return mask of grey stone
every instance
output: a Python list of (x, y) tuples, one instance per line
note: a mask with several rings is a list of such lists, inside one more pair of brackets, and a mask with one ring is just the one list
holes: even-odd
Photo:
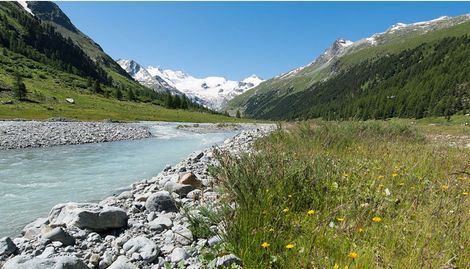
[(194, 189), (194, 190), (188, 193), (186, 197), (192, 200), (199, 200), (202, 196), (202, 190), (198, 189)]
[(159, 217), (150, 222), (149, 225), (150, 229), (153, 230), (160, 232), (166, 229), (171, 228), (173, 224), (172, 223), (171, 219), (168, 218), (164, 216), (159, 216)]
[(127, 226), (128, 217), (126, 212), (120, 208), (107, 206), (102, 207), (96, 204), (90, 203), (67, 203), (65, 204), (60, 204), (53, 207), (48, 218), (51, 224), (57, 226), (65, 225), (70, 226), (74, 226), (83, 229), (89, 229), (95, 231), (104, 231), (112, 229), (121, 228)]
[(63, 246), (67, 246), (74, 245), (75, 243), (75, 239), (60, 227), (56, 227), (58, 228), (55, 228), (49, 232), (43, 235), (43, 238), (51, 240), (52, 242), (56, 241), (61, 242)]
[(194, 190), (194, 187), (190, 185), (188, 185), (172, 182), (170, 181), (165, 184), (163, 189), (169, 192), (173, 192), (178, 194), (181, 197), (186, 197), (187, 194), (193, 190)]
[(238, 257), (232, 254), (228, 254), (230, 255), (225, 255), (221, 257), (217, 258), (216, 264), (216, 268), (222, 268), (234, 265), (237, 265), (241, 266), (242, 262)]
[(131, 263), (126, 257), (127, 256), (120, 256), (107, 268), (110, 269), (138, 269), (138, 267)]
[(160, 250), (154, 241), (142, 236), (137, 236), (139, 237), (132, 238), (126, 242), (123, 246), (124, 251), (126, 251), (126, 256), (132, 256), (136, 254), (140, 255), (142, 259), (148, 262), (151, 262), (155, 260), (160, 252)]
[(207, 243), (209, 247), (212, 247), (219, 244), (223, 241), (221, 237), (217, 235), (215, 236), (214, 236), (208, 239)]
[(173, 198), (168, 191), (160, 191), (150, 195), (145, 204), (146, 209), (151, 212), (153, 211), (162, 212), (160, 211), (173, 212), (177, 212), (177, 210), (174, 199)]
[(172, 252), (170, 258), (172, 263), (177, 263), (188, 258), (189, 256), (185, 249), (181, 248), (174, 248)]
[(23, 256), (19, 255), (9, 260), (4, 264), (3, 269), (88, 269), (87, 265), (80, 260), (76, 257), (72, 256), (59, 256), (47, 258), (37, 257), (32, 258), (27, 256)]
[(17, 247), (11, 239), (12, 238), (6, 237), (4, 237), (0, 239), (0, 256), (6, 255), (4, 256), (7, 256), (16, 253), (17, 249)]
[(24, 236), (25, 237), (29, 239), (32, 239), (40, 234), (42, 229), (44, 233), (44, 229), (43, 228), (47, 226), (49, 223), (49, 222), (48, 218), (39, 218), (34, 221), (28, 224), (23, 228), (22, 233)]
[(184, 227), (180, 227), (174, 231), (175, 237), (176, 242), (180, 243), (182, 245), (189, 245), (193, 241), (193, 237), (192, 233), (188, 228)]

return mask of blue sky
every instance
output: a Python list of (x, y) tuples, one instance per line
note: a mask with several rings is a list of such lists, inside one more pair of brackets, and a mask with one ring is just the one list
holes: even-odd
[(470, 4), (466, 2), (56, 2), (75, 25), (101, 45), (105, 51), (114, 58), (134, 59), (145, 66), (152, 65), (170, 69), (182, 70), (197, 77), (215, 75), (224, 76), (230, 79), (241, 79), (255, 73), (266, 79), (308, 63), (327, 48), (336, 38), (346, 38), (354, 41), (385, 30), (391, 25), (398, 22), (409, 23), (432, 19), (445, 15), (452, 16), (470, 13)]

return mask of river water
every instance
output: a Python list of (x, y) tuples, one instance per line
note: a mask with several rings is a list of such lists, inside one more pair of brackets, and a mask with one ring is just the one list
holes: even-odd
[(18, 235), (22, 228), (28, 223), (39, 217), (45, 217), (53, 206), (59, 203), (71, 201), (77, 202), (98, 201), (127, 187), (132, 183), (155, 176), (168, 164), (175, 164), (183, 159), (192, 152), (217, 144), (234, 135), (234, 132), (215, 132), (202, 134), (176, 129), (177, 123), (144, 123), (149, 125), (151, 132), (155, 136), (147, 139), (91, 144), (59, 146), (47, 148), (41, 148), (0, 151), (0, 237)]

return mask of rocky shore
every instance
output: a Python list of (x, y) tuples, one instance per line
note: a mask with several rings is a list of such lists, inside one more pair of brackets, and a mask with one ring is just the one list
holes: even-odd
[[(56, 205), (46, 218), (41, 218), (27, 225), (22, 232), (22, 236), (14, 239), (6, 238), (0, 239), (0, 264), (4, 269), (31, 268), (108, 268), (112, 269), (143, 268), (223, 268), (227, 266), (242, 266), (241, 260), (232, 254), (225, 253), (208, 259), (208, 254), (224, 241), (216, 234), (224, 230), (220, 223), (210, 223), (209, 232), (204, 234), (198, 233), (193, 224), (206, 218), (207, 212), (216, 212), (221, 207), (215, 179), (208, 174), (208, 166), (217, 165), (213, 147), (192, 154), (186, 159), (172, 167), (168, 166), (158, 175), (151, 179), (132, 184), (129, 190), (115, 196), (109, 197), (98, 203), (69, 203)], [(234, 154), (249, 152), (252, 144), (255, 140), (273, 130), (273, 125), (260, 125), (257, 129), (245, 130), (216, 148), (218, 150)]]
[(150, 131), (143, 126), (131, 123), (86, 122), (50, 122), (28, 121), (0, 121), (0, 150), (21, 148), (46, 147), (59, 145), (76, 144), (94, 143), (146, 138), (151, 136)]

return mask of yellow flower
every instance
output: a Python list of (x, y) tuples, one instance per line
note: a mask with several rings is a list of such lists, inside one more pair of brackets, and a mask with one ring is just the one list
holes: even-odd
[(443, 190), (448, 190), (449, 188), (449, 186), (447, 185), (442, 185), (441, 188)]
[(274, 232), (274, 228), (271, 228), (267, 231), (271, 232)]
[(400, 175), (399, 174), (395, 172), (393, 174), (392, 172), (392, 177), (396, 177)]
[(290, 249), (294, 248), (295, 245), (291, 243), (290, 243), (286, 245), (286, 249)]
[(314, 215), (315, 214), (315, 210), (308, 210), (307, 214), (310, 215)]
[(398, 184), (401, 186), (404, 186), (406, 184), (402, 182)]
[(382, 175), (378, 176), (379, 181), (380, 180), (385, 178), (383, 177), (385, 176)]
[(377, 223), (382, 221), (382, 218), (377, 216), (376, 216), (372, 218), (372, 221)]
[(340, 268), (338, 264), (336, 262), (333, 267), (333, 269), (339, 269)]
[(362, 233), (364, 230), (363, 228), (359, 228), (358, 231)]
[(290, 198), (292, 198), (292, 195), (290, 194), (287, 196)]
[(462, 195), (467, 196), (469, 195), (469, 192), (463, 192)]
[(282, 210), (284, 211), (282, 212), (286, 213), (290, 210), (287, 208), (286, 208)]
[(348, 256), (350, 258), (354, 260), (358, 257), (358, 254), (355, 252), (353, 251), (349, 253)]
[(263, 242), (261, 245), (262, 248), (266, 249), (271, 245), (267, 242)]
[(344, 220), (344, 218), (337, 218), (338, 223), (339, 222), (343, 222)]

